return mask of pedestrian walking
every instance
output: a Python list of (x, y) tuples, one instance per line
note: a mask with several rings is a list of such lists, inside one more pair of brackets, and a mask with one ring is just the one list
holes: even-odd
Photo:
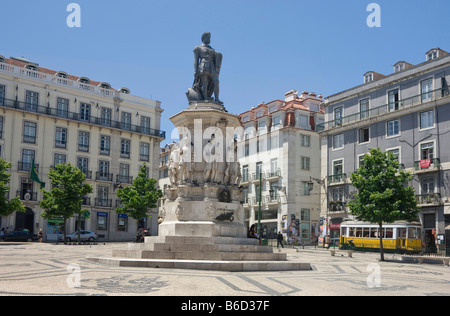
[(41, 228), (38, 233), (38, 236), (39, 242), (42, 242), (43, 238), (43, 231)]
[(277, 237), (277, 248), (278, 248), (280, 244), (282, 248), (284, 248), (283, 243), (283, 239), (284, 239), (282, 234), (280, 233), (282, 232), (278, 232)]

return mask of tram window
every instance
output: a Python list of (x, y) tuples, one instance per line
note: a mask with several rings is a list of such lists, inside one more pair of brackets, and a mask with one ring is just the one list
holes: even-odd
[(369, 238), (369, 228), (363, 228), (363, 237), (367, 238), (368, 236)]
[(406, 238), (406, 233), (407, 229), (405, 228), (398, 228), (398, 237), (396, 238)]
[(355, 237), (356, 228), (354, 227), (350, 227), (349, 230), (349, 237)]
[(386, 228), (385, 237), (386, 238), (393, 238), (393, 228)]
[(362, 237), (362, 233), (363, 229), (361, 228), (356, 228), (356, 237)]
[(420, 237), (420, 229), (415, 227), (409, 227), (408, 230), (408, 238), (415, 239), (419, 239)]
[(378, 236), (378, 232), (377, 228), (371, 228), (370, 231), (370, 238), (377, 238)]

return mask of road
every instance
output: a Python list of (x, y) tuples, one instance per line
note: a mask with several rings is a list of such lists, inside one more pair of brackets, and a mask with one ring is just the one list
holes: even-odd
[(125, 243), (110, 243), (93, 246), (74, 246), (39, 243), (0, 243), (0, 295), (39, 295), (86, 296), (101, 295), (114, 296), (131, 295), (164, 296), (309, 296), (327, 295), (390, 296), (419, 295), (435, 296), (450, 295), (450, 268), (441, 264), (421, 264), (401, 262), (398, 255), (386, 255), (387, 262), (378, 262), (378, 255), (357, 253), (351, 258), (339, 255), (331, 257), (329, 251), (309, 249), (296, 252), (292, 249), (282, 249), (288, 253), (288, 259), (311, 263), (313, 270), (309, 271), (263, 272), (242, 272), (238, 273), (210, 271), (133, 268), (106, 266), (97, 264), (85, 259), (89, 256), (110, 256), (112, 249), (126, 248)]

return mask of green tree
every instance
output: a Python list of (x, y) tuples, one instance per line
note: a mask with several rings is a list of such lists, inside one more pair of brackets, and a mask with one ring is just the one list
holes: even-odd
[[(350, 176), (352, 184), (358, 191), (353, 200), (348, 203), (351, 213), (359, 220), (375, 223), (379, 225), (379, 231), (382, 232), (383, 227), (383, 223), (392, 223), (399, 220), (411, 221), (416, 219), (420, 209), (417, 205), (415, 195), (415, 191), (407, 183), (412, 180), (412, 174), (399, 169), (399, 163), (396, 157), (390, 152), (383, 153), (379, 148), (371, 149), (369, 153), (364, 156), (363, 161), (360, 168)], [(379, 234), (380, 242), (380, 259), (384, 262), (383, 238), (383, 234)]]
[[(66, 221), (77, 213), (80, 219), (84, 211), (82, 208), (82, 202), (85, 196), (93, 191), (92, 186), (85, 183), (85, 174), (79, 169), (69, 163), (67, 164), (58, 164), (55, 168), (50, 170), (49, 176), (48, 176), (51, 182), (51, 191), (41, 190), (44, 194), (44, 198), (40, 203), (41, 208), (42, 208), (46, 211), (41, 214), (44, 218), (48, 219), (56, 217), (62, 217), (64, 221), (63, 231), (64, 235), (64, 241), (66, 238)], [(78, 242), (80, 239), (80, 235), (81, 225), (78, 225)]]
[(117, 195), (121, 200), (123, 207), (117, 208), (114, 210), (119, 214), (126, 214), (139, 221), (144, 217), (146, 217), (149, 210), (157, 207), (157, 200), (162, 197), (162, 191), (156, 187), (157, 180), (148, 177), (148, 167), (144, 164), (141, 168), (138, 177), (133, 181), (133, 185), (122, 189), (118, 189)]
[(19, 196), (11, 200), (7, 199), (6, 196), (10, 189), (9, 183), (11, 174), (6, 171), (11, 168), (11, 163), (4, 160), (0, 158), (0, 216), (8, 216), (16, 211), (21, 212), (25, 212), (25, 207), (21, 202)]

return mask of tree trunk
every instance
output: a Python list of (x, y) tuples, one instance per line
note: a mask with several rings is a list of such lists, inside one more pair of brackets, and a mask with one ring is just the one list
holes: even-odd
[(379, 223), (379, 230), (380, 246), (380, 261), (384, 261), (385, 260), (384, 257), (383, 240), (383, 228), (382, 223)]
[(63, 239), (63, 242), (66, 243), (66, 219), (64, 216), (63, 221), (64, 221), (63, 226), (63, 237), (64, 235)]
[(78, 243), (82, 242), (81, 241), (81, 211), (78, 215), (78, 237), (77, 235)]

